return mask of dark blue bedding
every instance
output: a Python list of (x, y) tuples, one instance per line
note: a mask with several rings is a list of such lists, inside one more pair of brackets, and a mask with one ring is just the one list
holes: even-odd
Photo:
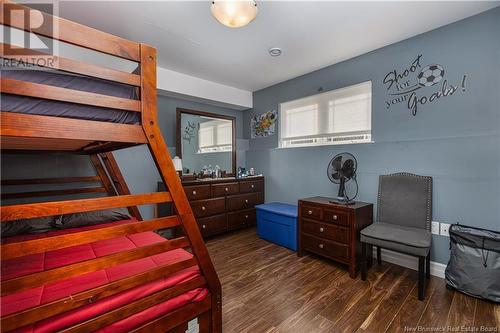
[[(130, 112), (66, 102), (55, 101), (16, 95), (7, 94), (1, 93), (1, 112), (13, 112), (27, 114), (41, 115), (110, 122), (126, 124), (136, 124), (140, 122), (140, 114), (136, 112)], [(71, 89), (130, 99), (138, 99), (136, 88), (131, 86), (99, 79), (74, 75), (58, 72), (35, 70), (23, 70), (1, 69), (1, 76), (7, 78)]]

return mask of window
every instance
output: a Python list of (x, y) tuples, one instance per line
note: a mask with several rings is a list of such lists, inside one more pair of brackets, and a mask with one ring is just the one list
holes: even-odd
[(371, 81), (327, 92), (280, 104), (280, 147), (291, 147), (338, 144), (371, 142)]
[(210, 121), (201, 122), (199, 125), (198, 136), (198, 147), (199, 145), (198, 153), (208, 153), (215, 152), (232, 151), (232, 121), (216, 120), (208, 120)]

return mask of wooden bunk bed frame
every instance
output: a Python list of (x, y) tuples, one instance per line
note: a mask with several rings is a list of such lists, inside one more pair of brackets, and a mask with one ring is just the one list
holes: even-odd
[[(140, 99), (133, 100), (10, 79), (2, 78), (0, 91), (3, 93), (117, 109), (141, 114), (141, 124), (134, 125), (6, 112), (1, 112), (1, 148), (3, 153), (24, 151), (63, 151), (89, 155), (98, 175), (94, 177), (74, 177), (58, 179), (41, 179), (3, 181), (3, 185), (54, 183), (100, 182), (101, 186), (89, 189), (60, 190), (64, 192), (31, 192), (23, 196), (43, 196), (73, 194), (86, 191), (109, 194), (103, 197), (9, 205), (0, 207), (1, 223), (16, 220), (122, 207), (126, 207), (139, 221), (122, 225), (104, 226), (99, 229), (4, 244), (0, 245), (2, 260), (94, 242), (135, 233), (179, 226), (183, 227), (185, 236), (116, 254), (72, 264), (71, 268), (61, 267), (1, 282), (1, 296), (58, 280), (80, 275), (178, 248), (191, 248), (192, 258), (165, 265), (55, 301), (2, 317), (0, 323), (2, 332), (13, 330), (79, 307), (195, 265), (199, 265), (201, 276), (130, 303), (117, 309), (66, 329), (65, 332), (88, 332), (107, 325), (195, 288), (204, 287), (210, 292), (203, 301), (188, 304), (139, 327), (133, 332), (181, 332), (186, 330), (188, 321), (198, 317), (200, 332), (221, 332), (221, 286), (180, 181), (159, 128), (157, 118), (156, 51), (153, 47), (131, 41), (51, 15), (43, 13), (43, 18), (59, 26), (58, 37), (42, 28), (29, 30), (21, 21), (3, 14), (6, 5), (21, 10), (30, 10), (13, 2), (1, 0), (0, 24), (27, 31), (74, 45), (137, 62), (140, 70), (138, 74), (128, 73), (75, 60), (59, 57), (56, 69), (63, 71), (117, 82), (138, 87)], [(110, 151), (139, 144), (147, 144), (160, 175), (169, 191), (131, 195)], [(173, 202), (178, 215), (142, 221), (137, 205)], [(17, 55), (3, 53), (5, 45), (0, 45), (3, 58), (16, 59)]]

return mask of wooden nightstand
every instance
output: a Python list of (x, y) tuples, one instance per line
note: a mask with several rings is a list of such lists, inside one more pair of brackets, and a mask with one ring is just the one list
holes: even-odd
[(334, 198), (320, 197), (313, 197), (299, 200), (298, 213), (298, 256), (302, 256), (305, 250), (328, 258), (344, 264), (348, 265), (350, 277), (355, 278), (361, 251), (361, 247), (359, 241), (359, 234), (360, 230), (373, 223), (373, 204), (369, 203), (359, 202), (349, 206), (329, 203)]

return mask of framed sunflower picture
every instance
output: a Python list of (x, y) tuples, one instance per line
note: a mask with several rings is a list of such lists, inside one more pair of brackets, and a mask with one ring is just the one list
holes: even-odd
[(251, 121), (251, 139), (256, 138), (267, 137), (276, 134), (277, 110), (272, 110), (262, 114), (254, 115)]

